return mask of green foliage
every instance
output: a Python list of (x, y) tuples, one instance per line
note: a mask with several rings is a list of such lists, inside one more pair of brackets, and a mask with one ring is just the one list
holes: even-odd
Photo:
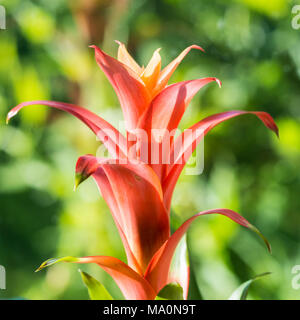
[(183, 300), (183, 290), (181, 286), (177, 283), (173, 282), (168, 284), (163, 288), (160, 291), (155, 299), (156, 300)]
[(113, 299), (109, 293), (103, 285), (97, 280), (84, 271), (79, 270), (80, 273), (83, 281), (88, 290), (89, 295), (91, 300), (113, 300)]
[(228, 299), (229, 300), (246, 300), (248, 293), (249, 288), (250, 286), (255, 280), (260, 279), (260, 278), (270, 274), (270, 272), (266, 272), (268, 273), (265, 273), (258, 275), (252, 279), (249, 280), (240, 285), (232, 294)]

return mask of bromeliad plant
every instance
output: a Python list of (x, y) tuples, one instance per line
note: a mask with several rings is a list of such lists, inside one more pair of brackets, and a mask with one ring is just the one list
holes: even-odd
[[(270, 129), (278, 135), (278, 129), (271, 116), (264, 112), (229, 111), (212, 115), (198, 122), (175, 138), (171, 133), (175, 131), (191, 99), (205, 85), (215, 80), (221, 87), (221, 82), (216, 78), (211, 77), (180, 82), (171, 85), (167, 85), (172, 74), (183, 59), (192, 48), (204, 51), (201, 47), (194, 45), (187, 48), (173, 61), (161, 70), (161, 58), (158, 50), (156, 50), (146, 68), (139, 66), (130, 55), (123, 44), (119, 42), (118, 59), (113, 58), (94, 45), (96, 61), (112, 85), (119, 99), (126, 123), (126, 137), (110, 124), (97, 115), (79, 106), (66, 103), (49, 101), (34, 101), (21, 103), (9, 112), (7, 120), (13, 117), (22, 107), (30, 105), (45, 105), (69, 112), (86, 124), (101, 140), (111, 155), (112, 159), (98, 158), (91, 155), (86, 155), (79, 158), (76, 165), (76, 186), (92, 175), (102, 195), (109, 207), (126, 251), (127, 264), (114, 257), (102, 256), (92, 256), (79, 258), (69, 257), (48, 260), (42, 264), (38, 270), (60, 261), (80, 263), (95, 263), (111, 275), (120, 288), (126, 299), (154, 299), (163, 288), (170, 283), (176, 283), (182, 288), (184, 298), (187, 299), (189, 282), (189, 267), (184, 240), (184, 235), (193, 221), (199, 216), (217, 213), (226, 216), (235, 222), (260, 234), (270, 251), (270, 245), (263, 235), (241, 215), (229, 209), (217, 209), (200, 212), (194, 215), (186, 221), (171, 235), (170, 226), (170, 210), (172, 195), (177, 181), (186, 163), (199, 143), (212, 128), (224, 121), (243, 114), (254, 114)], [(85, 275), (85, 283), (95, 288), (95, 282)], [(153, 129), (163, 131), (158, 140), (153, 133)], [(169, 161), (163, 161), (166, 155)], [(164, 151), (162, 157), (159, 151)], [(153, 162), (153, 157), (159, 160)]]

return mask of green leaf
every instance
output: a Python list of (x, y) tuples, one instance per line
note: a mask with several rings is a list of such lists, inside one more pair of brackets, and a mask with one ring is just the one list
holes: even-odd
[(189, 279), (190, 268), (189, 263), (189, 257), (187, 248), (187, 244), (186, 233), (182, 238), (178, 244), (173, 256), (169, 272), (169, 278), (171, 282), (177, 283), (181, 286), (183, 290), (183, 294), (184, 298), (187, 298), (188, 293)]
[(182, 274), (186, 274), (188, 272), (189, 266), (189, 257), (187, 247), (186, 233), (182, 238), (178, 244), (173, 256), (170, 268), (170, 276), (173, 277), (180, 279), (182, 278)]
[(272, 249), (270, 244), (266, 237), (254, 226), (250, 224), (249, 223), (248, 228), (254, 232), (263, 240), (267, 247), (270, 254), (272, 254)]
[(181, 286), (178, 283), (174, 282), (173, 282), (168, 284), (162, 289), (160, 291), (155, 299), (156, 300), (184, 300), (183, 297), (183, 290)]
[(254, 281), (261, 278), (262, 277), (271, 274), (271, 272), (267, 272), (259, 275), (258, 275), (252, 279), (249, 280), (240, 285), (232, 294), (228, 299), (229, 300), (246, 300), (248, 292), (250, 286), (253, 282)]
[(103, 285), (97, 280), (90, 275), (83, 271), (79, 269), (83, 282), (87, 288), (91, 300), (113, 300), (112, 296), (109, 293)]
[(203, 295), (202, 297), (201, 291), (199, 287), (197, 282), (195, 273), (196, 265), (191, 256), (190, 263), (190, 277), (189, 282), (188, 295), (187, 300), (203, 300)]
[(47, 260), (40, 265), (38, 269), (35, 270), (35, 272), (38, 272), (43, 269), (47, 267), (57, 263), (60, 262), (77, 262), (79, 259), (75, 257), (67, 256), (68, 257), (58, 258), (60, 259), (52, 258)]

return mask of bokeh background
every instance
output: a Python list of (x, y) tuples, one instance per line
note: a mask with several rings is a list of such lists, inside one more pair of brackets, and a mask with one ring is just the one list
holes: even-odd
[[(292, 288), (292, 267), (300, 263), (300, 116), (300, 30), (294, 30), (291, 26), (293, 2), (282, 0), (212, 0), (208, 1), (190, 0), (69, 0), (0, 0), (7, 12), (7, 30), (0, 30), (0, 264), (7, 268), (7, 290), (0, 290), (0, 298), (53, 299), (88, 299), (88, 294), (81, 281), (77, 265), (61, 263), (39, 273), (33, 273), (41, 262), (50, 257), (96, 255), (110, 255), (125, 259), (123, 248), (106, 204), (100, 197), (92, 179), (85, 182), (77, 191), (73, 192), (74, 168), (77, 157), (87, 153), (95, 154), (99, 143), (86, 127), (70, 115), (44, 107), (27, 107), (6, 127), (5, 118), (9, 108), (25, 100), (47, 99), (76, 103), (89, 108), (116, 125), (122, 117), (115, 93), (94, 60), (93, 51), (87, 45), (96, 44), (115, 57), (118, 48), (113, 40), (117, 39), (127, 43), (130, 51), (141, 65), (147, 63), (154, 49), (160, 47), (164, 66), (188, 45), (199, 44), (205, 48), (206, 54), (193, 50), (185, 59), (172, 77), (171, 82), (216, 75), (223, 83), (222, 90), (213, 84), (201, 90), (193, 100), (181, 124), (182, 129), (208, 115), (232, 109), (267, 111), (275, 118), (280, 129), (280, 141), (253, 116), (245, 116), (231, 120), (215, 128), (205, 139), (205, 166), (203, 174), (198, 176), (182, 175), (173, 199), (173, 217), (177, 223), (202, 210), (224, 206), (240, 212), (263, 232), (272, 244), (274, 254), (269, 255), (260, 239), (247, 230), (222, 217), (201, 217), (187, 233), (193, 274), (190, 293), (194, 299), (227, 299), (238, 285), (259, 273), (271, 271), (272, 275), (256, 282), (250, 289), (249, 299), (300, 299), (300, 291)], [(80, 267), (100, 280), (116, 298), (122, 298), (120, 291), (109, 276), (95, 265), (85, 265)]]

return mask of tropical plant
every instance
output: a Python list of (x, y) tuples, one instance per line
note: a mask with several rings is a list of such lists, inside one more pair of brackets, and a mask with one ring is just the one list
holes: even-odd
[[(261, 236), (271, 252), (269, 243), (259, 230), (237, 213), (228, 209), (215, 209), (201, 212), (194, 215), (186, 221), (171, 235), (170, 224), (170, 212), (172, 195), (178, 179), (185, 165), (199, 143), (212, 128), (226, 120), (245, 114), (255, 114), (266, 127), (278, 134), (278, 129), (273, 119), (268, 113), (260, 111), (231, 111), (215, 114), (203, 119), (184, 131), (175, 138), (179, 123), (191, 99), (205, 85), (214, 81), (221, 85), (221, 81), (213, 77), (191, 80), (167, 85), (172, 74), (189, 51), (194, 48), (204, 51), (201, 47), (194, 45), (187, 48), (173, 61), (161, 70), (161, 57), (157, 49), (146, 67), (140, 67), (128, 53), (124, 44), (119, 42), (118, 59), (112, 58), (94, 45), (96, 61), (112, 85), (119, 99), (126, 125), (126, 136), (122, 135), (117, 129), (99, 116), (84, 108), (67, 103), (48, 101), (34, 101), (21, 103), (10, 111), (7, 117), (7, 121), (15, 115), (22, 107), (30, 105), (44, 105), (63, 110), (74, 115), (86, 124), (100, 139), (111, 155), (110, 159), (86, 155), (79, 158), (76, 165), (76, 187), (91, 175), (96, 182), (102, 195), (109, 207), (126, 251), (127, 264), (114, 257), (100, 256), (92, 256), (79, 258), (69, 257), (48, 260), (41, 265), (38, 270), (58, 262), (95, 263), (111, 275), (120, 288), (126, 299), (154, 299), (163, 288), (171, 283), (175, 283), (182, 288), (184, 298), (187, 299), (189, 282), (189, 265), (184, 236), (191, 223), (199, 216), (217, 213), (226, 216), (235, 222), (254, 231)], [(99, 296), (92, 293), (94, 289), (103, 292), (102, 286), (85, 274), (81, 274), (89, 289), (91, 297)], [(108, 297), (106, 290), (101, 297)], [(161, 133), (157, 138), (157, 130)]]

